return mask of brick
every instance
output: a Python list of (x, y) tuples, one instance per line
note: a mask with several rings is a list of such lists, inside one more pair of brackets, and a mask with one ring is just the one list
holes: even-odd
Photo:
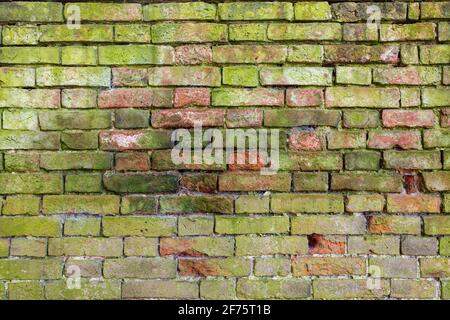
[(112, 68), (112, 80), (113, 86), (118, 87), (128, 86), (133, 87), (143, 87), (147, 86), (148, 82), (148, 70), (144, 68), (130, 67), (118, 67), (116, 68)]
[(8, 131), (4, 130), (0, 130), (0, 150), (5, 150), (20, 149), (24, 150), (31, 149), (39, 150), (43, 149), (52, 150), (59, 149), (60, 145), (59, 139), (59, 135), (56, 133), (52, 133), (29, 131), (24, 131), (12, 130)]
[(216, 220), (215, 229), (216, 233), (223, 234), (240, 234), (259, 233), (263, 234), (278, 233), (284, 233), (288, 231), (289, 227), (289, 218), (281, 216), (261, 217), (226, 217), (216, 216)]
[(328, 145), (328, 149), (332, 150), (337, 149), (351, 149), (364, 148), (366, 145), (366, 132), (358, 130), (353, 130), (341, 131), (333, 130), (328, 133), (327, 136)]
[(160, 212), (163, 213), (232, 213), (233, 209), (233, 203), (231, 198), (224, 196), (164, 196), (160, 198)]
[(364, 279), (313, 279), (313, 290), (315, 299), (353, 299), (357, 298), (362, 299), (370, 299), (387, 297), (389, 294), (389, 280), (380, 279), (380, 287), (372, 289), (368, 286), (368, 280)]
[(90, 150), (98, 148), (98, 131), (74, 131), (70, 132), (66, 131), (61, 133), (61, 144), (63, 149), (84, 150)]
[(449, 34), (450, 28), (450, 24), (447, 22), (439, 22), (438, 25), (438, 37), (439, 41), (448, 41), (450, 38), (450, 32)]
[(284, 92), (280, 90), (274, 89), (265, 88), (245, 89), (237, 89), (239, 88), (231, 89), (224, 89), (214, 89), (212, 92), (212, 106), (280, 106), (284, 105)]
[(308, 242), (306, 237), (298, 236), (265, 236), (261, 237), (257, 236), (236, 236), (236, 256), (256, 256), (278, 254), (305, 254), (308, 250)]
[(212, 51), (210, 46), (206, 45), (182, 45), (175, 48), (175, 59), (177, 64), (191, 65), (195, 65), (207, 63), (212, 63)]
[(62, 193), (63, 187), (62, 176), (57, 174), (33, 173), (26, 173), (20, 174), (10, 173), (0, 173), (0, 194), (45, 194)]
[(53, 153), (45, 153), (41, 154), (40, 159), (40, 167), (47, 170), (61, 170), (82, 169), (101, 170), (108, 169), (112, 167), (113, 156), (111, 153), (103, 152), (57, 152)]
[(330, 194), (329, 195), (315, 194), (276, 194), (272, 196), (271, 206), (272, 212), (277, 213), (339, 213), (344, 211), (343, 196)]
[(98, 50), (99, 60), (99, 64), (104, 65), (132, 65), (155, 64), (157, 65), (162, 64), (170, 64), (174, 62), (174, 51), (172, 47), (166, 46), (144, 45), (110, 45), (106, 46), (100, 46)]
[(2, 84), (2, 87), (31, 87), (35, 85), (35, 73), (33, 68), (17, 67), (0, 67), (0, 80)]
[(314, 45), (307, 44), (303, 45), (294, 45), (288, 47), (288, 52), (287, 61), (290, 62), (309, 63), (321, 63), (323, 59), (323, 47), (319, 45)]
[[(94, 217), (87, 217), (85, 218), (75, 217), (73, 218), (67, 218), (64, 223), (64, 235), (69, 236), (99, 236), (101, 227), (101, 219)], [(73, 240), (68, 240), (71, 241)]]
[(337, 235), (344, 234), (352, 235), (363, 234), (366, 232), (366, 219), (362, 216), (340, 216), (312, 215), (295, 216), (292, 219), (291, 234), (333, 234)]
[(234, 276), (238, 277), (249, 276), (252, 268), (252, 261), (249, 259), (238, 257), (231, 257), (227, 258), (210, 258), (206, 259), (202, 258), (198, 259), (178, 259), (178, 267), (180, 275), (185, 276), (224, 276), (229, 277)]
[(40, 239), (18, 238), (12, 238), (10, 246), (10, 256), (37, 257), (45, 257), (47, 254), (47, 241), (44, 239)]
[(62, 47), (61, 56), (61, 60), (63, 65), (97, 65), (97, 47), (73, 46)]
[(388, 192), (402, 192), (402, 180), (401, 176), (397, 174), (371, 173), (366, 172), (364, 173), (332, 173), (331, 178), (331, 190), (342, 190), (365, 191)]
[(156, 88), (152, 89), (148, 88), (116, 88), (118, 89), (113, 89), (101, 91), (98, 98), (98, 104), (99, 108), (128, 108), (132, 107), (137, 108), (141, 108), (153, 106), (158, 107), (171, 106), (173, 95), (172, 90), (164, 88)]
[(296, 3), (294, 7), (295, 16), (295, 20), (310, 21), (319, 21), (330, 20), (332, 17), (331, 12), (331, 8), (328, 2), (306, 2), (302, 3)]
[(9, 243), (9, 239), (1, 239), (0, 242), (0, 257), (8, 257), (9, 255), (9, 249), (10, 245)]
[(343, 168), (342, 154), (335, 152), (330, 152), (326, 151), (320, 152), (308, 152), (303, 151), (299, 152), (290, 152), (286, 154), (280, 154), (280, 170), (292, 170), (311, 171), (326, 170), (339, 170)]
[(364, 275), (366, 272), (366, 261), (364, 258), (356, 257), (297, 257), (292, 260), (293, 276), (324, 276), (347, 275)]
[(62, 92), (62, 98), (61, 96), (62, 106), (65, 108), (83, 109), (86, 108), (96, 108), (97, 104), (97, 93), (95, 89), (63, 89)]
[(214, 226), (214, 218), (206, 216), (181, 216), (178, 220), (178, 236), (203, 235), (208, 235), (213, 234)]
[(441, 281), (442, 291), (442, 298), (446, 299), (448, 300), (450, 296), (450, 288), (449, 281)]
[(37, 154), (32, 152), (30, 153), (9, 153), (5, 154), (5, 158), (4, 162), (5, 170), (11, 172), (34, 172), (39, 171), (40, 165), (39, 167), (40, 156)]
[(51, 281), (45, 284), (46, 297), (51, 300), (106, 300), (119, 299), (121, 296), (121, 285), (120, 281), (114, 280), (107, 280), (95, 281), (81, 280), (81, 289), (68, 289), (66, 281)]
[(397, 88), (375, 88), (353, 87), (334, 87), (326, 89), (325, 98), (327, 107), (346, 107), (391, 108), (399, 107), (400, 93)]
[(425, 46), (420, 46), (420, 57), (421, 63), (426, 64), (446, 64), (450, 63), (450, 55), (449, 51), (450, 47), (447, 45), (427, 45)]
[(450, 134), (448, 130), (444, 129), (437, 129), (435, 130), (425, 130), (423, 134), (424, 136), (424, 146), (427, 148), (431, 148), (440, 147), (445, 148), (450, 146)]
[(432, 151), (385, 151), (384, 154), (385, 168), (405, 169), (441, 169), (440, 153)]
[(105, 131), (101, 132), (99, 137), (100, 141), (100, 148), (103, 150), (118, 150), (122, 151), (129, 150), (136, 150), (155, 149), (170, 148), (172, 144), (170, 140), (170, 135), (168, 131), (160, 130), (144, 130), (140, 131), (134, 130), (117, 130), (115, 131)]
[(36, 69), (36, 75), (37, 85), (42, 86), (77, 86), (106, 87), (110, 85), (110, 69), (101, 67), (42, 67)]
[(202, 256), (230, 256), (234, 255), (234, 240), (229, 238), (222, 237), (218, 238), (200, 237), (193, 238), (161, 238), (159, 246), (159, 251), (161, 256), (165, 256), (169, 255), (176, 256), (189, 256), (193, 257)]
[(213, 46), (213, 61), (217, 63), (241, 63), (245, 64), (264, 63), (280, 63), (286, 61), (287, 51), (286, 46), (280, 45), (225, 45), (221, 46)]
[(265, 176), (258, 173), (247, 173), (249, 172), (242, 173), (238, 172), (234, 173), (223, 173), (219, 177), (219, 191), (225, 192), (236, 191), (274, 191), (285, 192), (290, 190), (291, 180), (290, 174), (284, 173), (279, 173), (275, 175)]
[(176, 88), (174, 91), (174, 108), (183, 108), (189, 106), (196, 106), (200, 107), (209, 106), (210, 102), (210, 89), (206, 88)]
[(128, 217), (103, 217), (103, 232), (104, 236), (146, 236), (150, 237), (161, 236), (170, 236), (176, 232), (176, 220), (171, 217), (157, 217), (132, 216)]
[(317, 131), (300, 130), (296, 128), (289, 129), (288, 148), (294, 150), (298, 151), (303, 150), (317, 151), (325, 149), (326, 141), (323, 132)]
[(412, 20), (418, 20), (420, 16), (420, 4), (418, 3), (410, 3), (408, 7), (408, 18)]
[(70, 110), (66, 111), (43, 111), (39, 112), (39, 122), (42, 130), (53, 130), (76, 129), (86, 130), (87, 129), (103, 129), (111, 127), (111, 114), (109, 111), (101, 110)]
[(311, 85), (324, 86), (331, 85), (332, 81), (332, 70), (328, 68), (314, 67), (263, 67), (260, 72), (260, 80), (262, 85)]
[(381, 156), (379, 152), (369, 151), (351, 151), (353, 152), (348, 152), (344, 154), (345, 168), (348, 170), (362, 170), (375, 171), (379, 169)]
[(367, 145), (371, 148), (376, 149), (391, 149), (395, 148), (406, 149), (421, 149), (421, 135), (419, 131), (393, 130), (377, 130), (375, 131), (370, 131), (368, 137)]
[[(403, 64), (419, 64), (419, 51), (418, 46), (414, 45), (411, 45), (405, 44), (400, 46), (400, 50), (401, 60)], [(400, 78), (394, 80), (400, 81), (404, 81), (408, 79), (408, 75), (414, 75), (418, 76), (419, 72), (413, 72), (417, 70), (417, 69), (412, 68), (410, 69), (399, 69), (401, 70), (405, 70), (407, 71), (402, 73), (404, 74), (403, 78), (404, 79)], [(412, 77), (409, 77), (410, 82)]]
[(116, 164), (115, 168), (119, 171), (148, 171), (150, 168), (150, 163), (149, 154), (144, 152), (134, 152), (132, 153), (118, 153), (115, 158)]
[(436, 238), (428, 237), (405, 236), (402, 237), (401, 248), (402, 254), (416, 256), (436, 255), (438, 250), (438, 242)]
[(110, 174), (105, 174), (103, 180), (105, 189), (111, 191), (124, 193), (128, 192), (131, 193), (145, 193), (172, 192), (177, 189), (177, 177), (173, 175), (138, 174), (116, 174), (112, 173)]
[(194, 299), (199, 297), (199, 289), (198, 282), (192, 281), (164, 280), (128, 280), (123, 283), (122, 290), (122, 298), (164, 298), (169, 299), (174, 298), (183, 299)]
[(448, 14), (449, 6), (448, 2), (437, 2), (435, 3), (422, 3), (420, 4), (421, 10), (421, 18), (425, 19), (436, 18), (443, 18), (441, 19), (449, 18), (449, 12)]
[(235, 201), (235, 212), (239, 214), (248, 214), (269, 213), (270, 198), (266, 196), (250, 195), (240, 195)]
[(421, 276), (423, 277), (444, 278), (448, 278), (450, 274), (450, 267), (449, 258), (441, 257), (434, 257), (432, 258), (420, 258), (420, 268)]
[(62, 4), (58, 3), (34, 2), (17, 2), (13, 3), (0, 3), (0, 21), (7, 22), (63, 22), (62, 9)]
[(239, 279), (237, 283), (237, 289), (236, 289), (238, 298), (245, 299), (262, 299), (266, 298), (271, 299), (303, 299), (311, 296), (311, 286), (310, 281), (301, 279), (284, 279), (280, 280), (266, 279), (257, 280), (243, 279)]
[(376, 24), (356, 23), (348, 23), (343, 25), (343, 40), (348, 41), (378, 41), (378, 29)]
[[(346, 2), (342, 3), (332, 3), (332, 10), (335, 16), (336, 21), (343, 22), (347, 22), (360, 21), (362, 20), (367, 21), (372, 13), (368, 6), (372, 5), (368, 3)], [(391, 20), (398, 21), (406, 20), (407, 14), (407, 3), (394, 2), (396, 3), (387, 2), (389, 3), (380, 3), (376, 5), (380, 10), (382, 20)]]
[(60, 91), (55, 89), (33, 89), (29, 90), (25, 89), (7, 88), (0, 88), (0, 108), (59, 108), (60, 104)]
[(392, 255), (399, 255), (400, 251), (400, 241), (399, 237), (393, 236), (372, 236), (352, 236), (348, 238), (348, 253), (353, 254), (369, 254)]
[(401, 97), (401, 106), (404, 107), (410, 107), (419, 106), (421, 102), (420, 101), (420, 90), (415, 88), (402, 88), (400, 89)]
[(3, 45), (36, 45), (39, 43), (39, 39), (40, 35), (38, 26), (32, 25), (28, 25), (20, 26), (14, 25), (8, 26), (4, 25), (2, 31)]
[(424, 222), (424, 233), (427, 235), (446, 235), (450, 234), (450, 220), (448, 216), (428, 216), (423, 218)]
[(222, 68), (223, 79), (223, 83), (228, 85), (237, 86), (251, 87), (255, 87), (259, 84), (258, 75), (258, 70), (256, 67), (248, 66), (230, 66)]
[(432, 40), (436, 38), (436, 25), (433, 23), (424, 22), (422, 23), (418, 23), (401, 25), (389, 24), (385, 24), (381, 25), (380, 34), (380, 39), (382, 42), (393, 41), (403, 41), (426, 40)]
[(134, 237), (128, 237), (124, 239), (124, 256), (142, 256), (146, 257), (157, 256), (158, 250), (158, 239), (154, 238)]
[(446, 88), (439, 89), (431, 88), (425, 88), (423, 89), (422, 90), (422, 103), (424, 107), (434, 107), (447, 106), (450, 96), (450, 91)]
[(0, 279), (11, 280), (41, 280), (58, 279), (62, 277), (62, 268), (63, 266), (61, 258), (47, 258), (43, 259), (35, 259), (31, 260), (23, 259), (4, 259), (0, 260)]
[(149, 120), (150, 116), (149, 112), (145, 110), (124, 109), (122, 110), (117, 110), (115, 113), (115, 124), (114, 122), (116, 128), (124, 129), (133, 128), (144, 128), (149, 126)]
[[(77, 3), (76, 5), (78, 8), (80, 15), (81, 21), (93, 21), (97, 22), (110, 21), (138, 21), (142, 19), (142, 12), (141, 5), (132, 3), (128, 4), (123, 3), (119, 4), (107, 3)], [(64, 10), (64, 15), (66, 19), (71, 18), (71, 14), (72, 4), (66, 4)]]
[(414, 213), (418, 212), (427, 213), (439, 213), (440, 211), (441, 201), (440, 197), (432, 195), (396, 195), (392, 194), (387, 196), (387, 211), (393, 213)]
[(417, 262), (415, 258), (391, 257), (370, 257), (369, 260), (369, 268), (372, 266), (379, 268), (379, 272), (378, 276), (385, 278), (416, 278), (418, 273)]
[(215, 42), (219, 43), (227, 41), (228, 36), (227, 29), (227, 25), (215, 23), (196, 23), (186, 22), (184, 23), (160, 23), (152, 25), (151, 31), (152, 37), (152, 42), (157, 44), (160, 43), (194, 43)]
[(293, 110), (271, 110), (273, 109), (264, 111), (264, 124), (269, 127), (287, 127), (310, 126), (327, 126), (336, 127), (340, 121), (341, 117), (340, 111), (334, 110)]
[(356, 67), (336, 66), (336, 83), (343, 84), (369, 85), (372, 80), (372, 72), (370, 68), (366, 67)]
[(66, 237), (64, 238), (59, 238), (49, 239), (48, 254), (50, 256), (91, 256), (114, 257), (121, 256), (123, 251), (123, 243), (121, 238), (94, 238), (72, 237)]
[(325, 173), (321, 173), (299, 172), (295, 172), (293, 178), (294, 191), (328, 191), (328, 175)]
[[(449, 256), (450, 254), (450, 237), (446, 236), (448, 237), (441, 237), (439, 241), (439, 253), (440, 255)], [(431, 248), (435, 249), (434, 251), (430, 250), (430, 252), (434, 252), (435, 255), (437, 251), (437, 249), (437, 242), (435, 238), (430, 238), (436, 241), (433, 242), (436, 246)]]
[[(346, 110), (343, 114), (343, 126), (347, 128), (373, 128), (378, 126), (379, 122), (379, 115), (378, 111), (368, 110)], [(369, 134), (370, 137), (370, 131)]]
[(437, 281), (433, 280), (416, 280), (396, 279), (391, 281), (391, 296), (395, 298), (401, 298), (406, 299), (410, 298), (417, 299), (433, 299), (438, 296), (438, 292), (439, 286)]
[(423, 172), (422, 174), (426, 188), (430, 191), (446, 191), (450, 190), (450, 172), (448, 171), (436, 171), (434, 172)]
[(267, 41), (267, 23), (245, 23), (243, 24), (239, 23), (234, 24), (230, 24), (228, 28), (229, 28), (229, 41)]
[(383, 84), (411, 85), (427, 85), (436, 84), (440, 83), (441, 79), (441, 72), (439, 68), (434, 67), (414, 66), (408, 67), (399, 67), (395, 68), (381, 67), (375, 67), (373, 70), (373, 82)]
[[(347, 196), (346, 201), (346, 211), (353, 212), (382, 212), (385, 204), (385, 200), (383, 195), (375, 194), (353, 194)], [(394, 177), (389, 177), (392, 178)]]
[(336, 23), (295, 23), (297, 24), (289, 23), (270, 23), (268, 29), (268, 40), (285, 41), (293, 40), (300, 41), (305, 41), (309, 40), (312, 41), (341, 40), (342, 36), (342, 28), (340, 24)]
[(377, 45), (373, 46), (359, 45), (352, 45), (339, 44), (337, 45), (324, 45), (324, 61), (330, 63), (386, 63), (390, 64), (399, 62), (399, 46), (389, 46)]
[(221, 280), (210, 279), (206, 280), (202, 280), (200, 283), (200, 297), (204, 299), (224, 300), (231, 299), (235, 299), (235, 281), (231, 279), (227, 280)]
[(18, 111), (3, 111), (3, 128), (13, 130), (24, 130), (37, 131), (39, 130), (38, 119), (38, 115), (36, 111), (32, 110), (22, 110)]
[(213, 193), (217, 191), (217, 181), (218, 179), (216, 174), (201, 173), (199, 174), (195, 173), (193, 174), (186, 174), (181, 177), (180, 183), (180, 187), (190, 191), (209, 193)]
[(291, 4), (287, 2), (264, 2), (260, 3), (256, 2), (242, 3), (221, 3), (218, 7), (219, 16), (221, 20), (292, 20), (293, 16), (293, 8)]
[(157, 200), (155, 197), (149, 196), (130, 195), (122, 197), (121, 206), (121, 214), (129, 214), (142, 213), (147, 214), (156, 213), (157, 204)]
[(178, 20), (214, 20), (216, 16), (216, 6), (212, 4), (200, 2), (199, 3), (193, 2), (187, 3), (170, 3), (150, 4), (143, 7), (143, 11), (144, 21)]
[(6, 201), (4, 203), (2, 213), (4, 215), (37, 215), (40, 210), (40, 200), (38, 197), (31, 195), (19, 195), (15, 196), (10, 196), (6, 197)]
[(137, 24), (128, 24), (124, 25), (114, 25), (114, 42), (122, 42), (126, 43), (130, 42), (137, 43), (149, 43), (151, 40), (151, 28), (149, 25)]
[(288, 106), (296, 107), (300, 107), (319, 106), (323, 105), (324, 97), (323, 90), (319, 89), (288, 89), (286, 92), (286, 100)]
[(77, 29), (70, 29), (64, 24), (61, 25), (39, 25), (40, 37), (40, 42), (43, 43), (66, 42), (113, 42), (113, 25), (105, 25), (83, 24)]
[(219, 68), (213, 67), (191, 67), (177, 66), (175, 67), (157, 67), (149, 69), (149, 84), (153, 86), (184, 86), (188, 85), (199, 86), (220, 86), (221, 77)]
[(225, 111), (223, 110), (162, 110), (160, 111), (154, 111), (152, 114), (152, 127), (157, 128), (187, 128), (194, 127), (197, 122), (201, 123), (202, 126), (207, 127), (223, 126)]
[(60, 57), (60, 52), (59, 48), (53, 47), (2, 47), (0, 50), (0, 63), (5, 64), (58, 64)]
[(291, 266), (291, 261), (287, 258), (256, 258), (255, 261), (254, 272), (256, 276), (286, 276), (290, 274)]
[(44, 292), (44, 288), (42, 284), (37, 281), (22, 281), (20, 282), (15, 282), (9, 283), (8, 289), (9, 293), (9, 298), (12, 300), (45, 300)]
[(419, 217), (397, 216), (371, 216), (368, 220), (368, 232), (375, 234), (403, 234), (420, 235), (421, 231), (421, 221)]
[(43, 204), (42, 209), (44, 214), (59, 214), (68, 213), (75, 214), (79, 213), (100, 214), (117, 214), (119, 211), (119, 203), (120, 199), (118, 196), (110, 195), (93, 195), (89, 196), (85, 195), (56, 195), (52, 196), (45, 196), (43, 199)]

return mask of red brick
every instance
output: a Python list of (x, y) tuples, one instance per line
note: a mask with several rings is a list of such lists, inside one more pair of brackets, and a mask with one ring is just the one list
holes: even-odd
[(146, 171), (150, 170), (150, 165), (149, 154), (145, 153), (118, 153), (115, 160), (116, 166), (116, 170), (123, 171)]
[(368, 146), (369, 148), (382, 149), (389, 149), (393, 148), (398, 147), (402, 149), (417, 149), (421, 148), (421, 136), (420, 132), (414, 131), (369, 131)]
[(393, 213), (440, 213), (441, 200), (440, 196), (430, 195), (412, 195), (396, 194), (392, 194), (387, 196), (387, 211)]
[(112, 84), (116, 87), (127, 86), (135, 86), (142, 87), (148, 85), (148, 72), (146, 68), (136, 68), (120, 67), (118, 68), (113, 68), (112, 70), (113, 80)]
[(308, 244), (309, 248), (308, 253), (311, 254), (345, 254), (345, 238), (341, 236), (334, 236), (315, 234), (307, 235), (308, 239)]
[(131, 107), (172, 106), (172, 89), (160, 89), (138, 88), (127, 89), (123, 88), (124, 89), (114, 89), (103, 91), (100, 94), (98, 100), (98, 106), (101, 108), (127, 108)]
[(291, 129), (289, 133), (288, 144), (290, 149), (297, 150), (307, 150), (314, 151), (323, 150), (324, 143), (324, 139), (316, 132), (312, 131), (303, 131), (295, 129)]
[(382, 114), (383, 127), (433, 127), (435, 118), (435, 116), (432, 110), (384, 110)]
[(190, 106), (205, 106), (205, 107), (210, 105), (210, 89), (206, 88), (176, 88), (174, 92), (174, 107), (179, 108)]
[(286, 92), (287, 105), (293, 107), (300, 107), (319, 106), (323, 104), (324, 100), (324, 94), (322, 89), (288, 89)]
[(151, 123), (154, 128), (187, 128), (194, 127), (195, 122), (199, 122), (203, 127), (207, 127), (222, 126), (224, 122), (224, 118), (225, 112), (224, 110), (160, 110), (152, 112), (152, 118)]
[(196, 64), (211, 63), (212, 61), (212, 51), (209, 46), (201, 45), (185, 45), (176, 47), (175, 51), (175, 55), (176, 63), (179, 64), (192, 65)]
[[(228, 166), (229, 171), (245, 170), (251, 170), (255, 171), (260, 170), (265, 166), (267, 160), (266, 155), (257, 151), (247, 150), (245, 151), (237, 151), (233, 154), (230, 155), (228, 161), (227, 160)], [(250, 163), (255, 162), (256, 159), (256, 163)]]
[(228, 128), (238, 128), (257, 127), (261, 127), (263, 119), (263, 111), (256, 109), (228, 109), (226, 115), (226, 124)]

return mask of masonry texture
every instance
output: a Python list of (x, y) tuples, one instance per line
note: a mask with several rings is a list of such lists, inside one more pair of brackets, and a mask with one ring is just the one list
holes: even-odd
[[(369, 2), (211, 2), (67, 3), (64, 2), (0, 2), (0, 299), (411, 299), (450, 299), (450, 2), (429, 1)], [(171, 133), (178, 128), (192, 129), (197, 119), (206, 127), (226, 129), (280, 129), (280, 169), (274, 176), (260, 175), (264, 163), (176, 164), (171, 160)], [(248, 158), (252, 151), (235, 151)], [(79, 288), (70, 286), (80, 276)], [(77, 26), (77, 12), (82, 22)]]

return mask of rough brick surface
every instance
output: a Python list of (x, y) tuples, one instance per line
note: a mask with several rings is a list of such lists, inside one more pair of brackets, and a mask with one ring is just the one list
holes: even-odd
[[(26, 299), (450, 299), (450, 2), (444, 0), (426, 1), (205, 1), (106, 1), (0, 1), (0, 299)], [(231, 131), (246, 146), (210, 152), (215, 144), (225, 141)], [(179, 145), (192, 152), (187, 156), (193, 163), (175, 162), (174, 156)], [(81, 289), (69, 289), (66, 282), (74, 270), (79, 270)], [(265, 143), (264, 132), (277, 155), (258, 152), (256, 143)], [(379, 9), (380, 23), (370, 23), (374, 8)], [(279, 160), (276, 172), (267, 172), (269, 162)], [(80, 25), (72, 25), (74, 9), (80, 13)], [(192, 137), (177, 145), (180, 132)], [(202, 146), (206, 160), (195, 153)]]

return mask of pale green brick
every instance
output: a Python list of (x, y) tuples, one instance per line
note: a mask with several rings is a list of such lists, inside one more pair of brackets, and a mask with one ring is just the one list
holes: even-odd
[(61, 226), (60, 219), (55, 217), (2, 217), (0, 220), (0, 237), (28, 236), (43, 237), (59, 237), (61, 234)]
[(2, 214), (5, 215), (35, 215), (39, 214), (40, 206), (40, 198), (35, 196), (19, 195), (21, 196), (8, 196), (4, 204)]
[(9, 239), (0, 239), (0, 257), (8, 257), (9, 255)]
[(233, 24), (229, 25), (229, 41), (267, 41), (267, 29), (268, 25), (264, 23), (249, 23), (247, 24)]
[(4, 130), (0, 130), (0, 150), (31, 149), (43, 149), (52, 150), (59, 149), (60, 144), (59, 139), (59, 135), (54, 133), (50, 133), (30, 131), (20, 131)]
[(297, 2), (294, 8), (295, 16), (295, 20), (310, 21), (319, 21), (330, 20), (332, 17), (331, 12), (331, 8), (328, 2)]
[(31, 153), (17, 152), (13, 152), (5, 154), (5, 170), (11, 172), (35, 172), (40, 170), (39, 161), (40, 155), (32, 152)]
[(38, 115), (36, 111), (3, 111), (3, 128), (11, 130), (39, 130)]
[(61, 103), (62, 101), (62, 107), (69, 108), (79, 109), (88, 108), (95, 108), (97, 105), (97, 91), (94, 89), (86, 89), (63, 89), (62, 92)]
[(43, 201), (42, 210), (44, 214), (82, 213), (95, 214), (101, 215), (114, 214), (119, 214), (120, 198), (121, 197), (113, 195), (100, 195), (96, 196), (80, 195), (57, 195), (53, 196), (44, 196)]
[(269, 213), (270, 197), (266, 196), (261, 197), (256, 195), (240, 195), (235, 201), (235, 212), (239, 214), (243, 213), (244, 214), (254, 214)]
[(104, 67), (42, 67), (36, 69), (36, 73), (37, 85), (42, 86), (80, 86), (87, 87), (85, 86), (98, 87), (109, 87), (111, 80), (111, 69)]
[(176, 219), (172, 217), (155, 217), (137, 216), (129, 217), (123, 216), (125, 217), (103, 217), (103, 234), (106, 236), (144, 236), (148, 237), (163, 236), (172, 236), (176, 231)]
[(45, 288), (47, 299), (54, 300), (116, 300), (121, 298), (121, 281), (117, 280), (88, 281), (89, 279), (82, 279), (81, 284), (81, 288), (69, 289), (67, 286), (67, 281), (51, 281), (46, 283)]
[(66, 176), (65, 181), (65, 192), (77, 192), (84, 193), (97, 192), (101, 192), (102, 188), (102, 174), (92, 174), (86, 173), (88, 174), (70, 174)]
[(313, 41), (320, 40), (342, 40), (342, 26), (338, 23), (271, 23), (268, 28), (268, 39), (273, 40), (280, 40), (284, 41), (293, 40), (309, 40)]
[(44, 300), (45, 298), (44, 292), (44, 288), (41, 282), (37, 281), (23, 281), (19, 282), (10, 282), (8, 285), (9, 300)]
[(23, 26), (4, 26), (2, 30), (2, 43), (5, 45), (34, 45), (38, 44), (40, 35), (39, 30), (37, 26), (29, 25)]
[(43, 194), (62, 193), (63, 189), (62, 180), (62, 176), (58, 174), (34, 173), (22, 173), (18, 174), (12, 173), (0, 173), (0, 194)]
[(47, 254), (47, 239), (31, 238), (12, 238), (10, 246), (10, 256), (37, 257), (45, 257)]
[(33, 2), (17, 1), (15, 2), (8, 2), (0, 3), (0, 21), (7, 22), (63, 22), (62, 9), (62, 3), (44, 2)]
[(123, 251), (123, 242), (121, 238), (110, 238), (88, 237), (66, 237), (62, 238), (53, 238), (49, 239), (48, 250), (48, 256), (90, 256), (113, 257), (121, 256)]
[(352, 67), (336, 66), (336, 83), (344, 84), (370, 85), (372, 78), (371, 67)]
[(196, 216), (180, 216), (178, 222), (178, 236), (203, 235), (208, 235), (213, 234), (214, 230), (214, 217)]
[(5, 64), (59, 64), (60, 60), (60, 49), (57, 47), (0, 47), (0, 63)]
[(448, 101), (450, 101), (450, 89), (446, 88), (426, 88), (422, 89), (422, 105), (425, 107), (443, 107), (448, 106)]
[(40, 42), (50, 42), (48, 43), (57, 42), (113, 42), (113, 25), (90, 25), (82, 24), (79, 28), (75, 29), (71, 29), (64, 25), (41, 25), (39, 29), (41, 34)]
[(39, 112), (39, 121), (41, 130), (54, 130), (77, 129), (83, 130), (90, 129), (103, 129), (110, 128), (112, 124), (111, 113), (105, 110), (94, 110), (90, 111), (73, 110), (69, 111), (57, 111), (53, 112), (47, 111)]
[(99, 56), (99, 64), (106, 65), (112, 64), (113, 65), (156, 64), (172, 64), (175, 60), (173, 48), (168, 46), (140, 45), (115, 45), (113, 46), (100, 46), (98, 50)]
[(2, 87), (33, 87), (35, 84), (35, 71), (33, 68), (17, 67), (0, 67), (0, 83)]
[(282, 233), (288, 232), (289, 228), (289, 217), (285, 216), (256, 217), (230, 217), (216, 216), (215, 232), (221, 234), (242, 234), (259, 233), (263, 234)]
[(227, 85), (239, 86), (250, 87), (254, 87), (258, 86), (259, 82), (258, 77), (258, 71), (257, 67), (249, 66), (231, 66), (223, 68), (223, 83)]
[(144, 6), (143, 11), (144, 17), (144, 21), (176, 20), (214, 20), (216, 16), (216, 6), (217, 5), (203, 2), (199, 2), (177, 3), (167, 3), (151, 4)]
[(0, 88), (0, 108), (58, 108), (60, 105), (60, 91), (56, 89), (29, 89), (7, 88)]
[(67, 3), (64, 8), (64, 15), (66, 19), (70, 19), (73, 15), (74, 9), (75, 6), (79, 12), (81, 21), (91, 21), (95, 22), (112, 21), (137, 21), (142, 20), (142, 9), (140, 4), (136, 3), (79, 3), (73, 4)]
[(223, 42), (227, 41), (227, 25), (223, 24), (211, 23), (162, 23), (158, 24), (152, 25), (152, 43), (191, 43), (214, 42)]
[(93, 217), (75, 217), (73, 218), (67, 218), (64, 223), (64, 235), (69, 236), (99, 236), (101, 227), (101, 219)]
[(288, 47), (288, 54), (287, 61), (291, 62), (308, 63), (321, 63), (323, 59), (323, 47), (319, 45), (314, 45), (307, 44), (303, 45), (296, 45)]
[(114, 26), (114, 42), (123, 42), (144, 43), (149, 43), (151, 40), (151, 31), (150, 26), (146, 25), (134, 24), (127, 25), (118, 25)]
[(291, 3), (287, 2), (249, 2), (245, 3), (241, 2), (234, 2), (230, 3), (219, 3), (219, 16), (221, 20), (291, 20), (293, 17), (293, 8)]
[(79, 46), (72, 46), (70, 47), (63, 47), (61, 51), (62, 57), (61, 57), (63, 65), (97, 65), (97, 47)]

